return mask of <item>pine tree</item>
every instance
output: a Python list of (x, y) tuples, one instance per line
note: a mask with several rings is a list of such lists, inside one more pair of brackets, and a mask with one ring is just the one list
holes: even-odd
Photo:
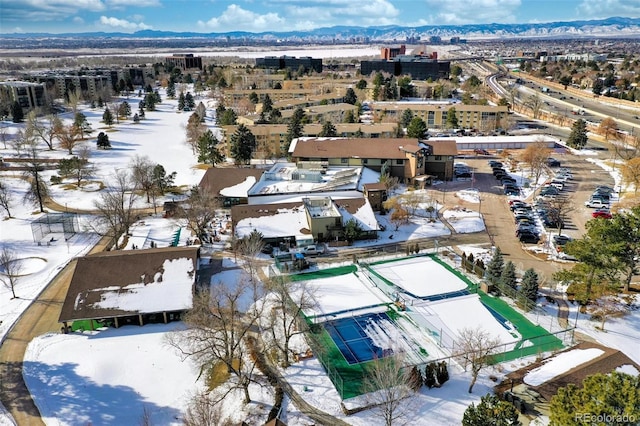
[(435, 363), (431, 362), (432, 363), (427, 364), (425, 368), (425, 371), (424, 384), (430, 389), (437, 385), (436, 376), (436, 371), (437, 367)]
[(333, 137), (337, 136), (337, 132), (335, 127), (330, 121), (326, 121), (323, 125), (323, 127), (321, 131), (318, 135), (320, 137)]
[(449, 374), (447, 365), (445, 361), (441, 361), (437, 366), (436, 377), (439, 384), (442, 385), (448, 381), (449, 379)]
[(458, 127), (458, 121), (456, 109), (452, 107), (447, 111), (446, 126), (446, 127), (450, 129), (454, 129)]
[(108, 126), (109, 126), (113, 125), (114, 119), (113, 115), (108, 107), (106, 107), (102, 117), (103, 118), (103, 122)]
[(140, 122), (140, 118), (138, 114), (136, 114), (138, 113), (134, 114), (133, 118), (133, 122), (135, 123), (139, 123)]
[(289, 147), (292, 141), (297, 138), (301, 137), (303, 133), (303, 125), (306, 117), (304, 112), (305, 111), (298, 107), (294, 112), (290, 120), (290, 121), (285, 139), (285, 152), (288, 152)]
[(244, 124), (240, 124), (235, 132), (231, 137), (231, 155), (237, 164), (248, 164), (252, 156), (252, 154), (256, 144), (255, 136), (253, 134)]
[(538, 279), (538, 275), (533, 268), (529, 268), (525, 273), (522, 279), (521, 290), (521, 294), (527, 299), (533, 302), (537, 301), (539, 284)]
[(177, 108), (181, 111), (184, 110), (186, 104), (185, 95), (182, 91), (179, 95), (178, 100)]
[(399, 124), (404, 128), (407, 128), (409, 125), (414, 116), (414, 115), (411, 109), (405, 109), (402, 114)]
[(494, 284), (498, 283), (502, 275), (504, 268), (504, 261), (502, 253), (498, 246), (495, 250), (492, 258), (488, 264), (486, 269), (487, 273), (486, 274), (488, 281)]
[(517, 282), (515, 268), (514, 262), (508, 261), (505, 266), (501, 275), (500, 280), (504, 285), (511, 288), (515, 290), (517, 286)]
[(357, 96), (353, 88), (348, 88), (345, 95), (343, 99), (343, 102), (353, 105), (357, 102)]
[(586, 144), (588, 140), (585, 120), (579, 119), (573, 124), (571, 132), (567, 140), (567, 145), (573, 148), (578, 149), (582, 149)]
[(210, 164), (214, 166), (224, 160), (224, 155), (220, 151), (218, 147), (219, 142), (210, 130), (206, 130), (198, 139), (197, 146), (198, 158), (198, 162), (206, 164)]
[(97, 140), (97, 147), (101, 149), (107, 149), (111, 147), (111, 146), (108, 135), (104, 132), (100, 132), (98, 135)]
[(477, 406), (473, 403), (465, 410), (462, 421), (462, 426), (521, 426), (522, 424), (518, 418), (518, 413), (514, 405), (506, 401), (502, 401), (495, 395), (488, 394), (483, 396)]
[(189, 92), (187, 92), (185, 96), (185, 104), (187, 108), (194, 109), (195, 107), (195, 101), (192, 94)]
[(19, 123), (23, 121), (24, 117), (24, 113), (22, 108), (19, 102), (18, 101), (14, 101), (11, 105), (11, 111), (12, 121), (15, 123)]
[[(629, 425), (635, 424), (640, 418), (640, 377), (621, 373), (615, 371), (610, 374), (595, 374), (584, 379), (581, 388), (571, 384), (563, 388), (559, 388), (556, 394), (550, 399), (550, 425), (577, 425), (606, 424)], [(600, 416), (611, 416), (614, 420), (616, 415), (625, 415), (628, 421), (623, 420), (610, 422), (590, 421), (585, 419), (581, 422), (577, 422), (575, 413), (589, 413), (594, 420)]]
[(414, 116), (409, 124), (407, 128), (407, 136), (410, 138), (424, 138), (425, 134), (427, 130), (427, 127), (424, 121), (418, 116)]
[(267, 94), (265, 94), (264, 99), (262, 103), (262, 111), (265, 111), (263, 112), (268, 113), (272, 111), (273, 109), (273, 103), (269, 95)]
[(172, 80), (170, 80), (167, 87), (166, 93), (168, 98), (172, 99), (175, 98), (175, 93), (176, 95), (175, 88), (175, 82)]

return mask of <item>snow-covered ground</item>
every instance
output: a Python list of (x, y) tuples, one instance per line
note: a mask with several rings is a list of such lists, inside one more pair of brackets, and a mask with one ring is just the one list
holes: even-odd
[(557, 355), (545, 363), (541, 366), (530, 371), (523, 378), (524, 383), (533, 386), (538, 386), (556, 377), (565, 373), (573, 368), (598, 357), (605, 352), (597, 348), (590, 348), (588, 349), (574, 349)]
[[(114, 330), (42, 336), (32, 342), (26, 354), (24, 376), (48, 425), (97, 424), (138, 424), (144, 408), (148, 407), (156, 424), (179, 424), (188, 394), (200, 386), (196, 380), (197, 372), (164, 344), (164, 337), (176, 324), (168, 325), (128, 326)], [(198, 183), (205, 171), (195, 168), (196, 158), (184, 142), (185, 125), (190, 115), (176, 112), (176, 100), (167, 100), (162, 92), (163, 102), (139, 124), (124, 122), (107, 129), (100, 122), (103, 110), (82, 107), (95, 133), (107, 130), (113, 149), (108, 151), (96, 151), (93, 137), (85, 143), (92, 151), (91, 161), (98, 167), (91, 183), (78, 190), (52, 186), (51, 196), (56, 202), (71, 209), (92, 209), (99, 195), (98, 180), (107, 185), (112, 182), (115, 170), (126, 167), (136, 155), (147, 156), (155, 163), (162, 164), (168, 173), (177, 171), (176, 184), (187, 187)], [(2, 181), (13, 193), (12, 218), (0, 222), (0, 246), (15, 249), (24, 261), (24, 273), (16, 287), (16, 299), (5, 286), (0, 286), (0, 339), (4, 338), (9, 328), (58, 271), (74, 257), (86, 254), (98, 239), (90, 230), (89, 216), (79, 215), (80, 232), (66, 242), (62, 239), (39, 245), (33, 241), (30, 224), (40, 215), (34, 207), (22, 201), (27, 185), (20, 175), (2, 174)], [(503, 375), (510, 367), (500, 366), (504, 371), (490, 370), (482, 373), (472, 395), (467, 393), (469, 375), (452, 363), (451, 380), (440, 389), (424, 390), (405, 402), (409, 410), (406, 419), (409, 424), (430, 424), (432, 419), (438, 419), (439, 424), (459, 424), (466, 407), (492, 389), (488, 374)], [(370, 409), (346, 418), (339, 408), (339, 395), (315, 358), (294, 365), (283, 372), (295, 387), (310, 403), (355, 425), (375, 424), (377, 419)], [(588, 317), (580, 314), (577, 321), (578, 330), (591, 335), (606, 345), (623, 350), (636, 361), (640, 362), (637, 346), (640, 342), (640, 314), (635, 310), (631, 315), (606, 321), (606, 332), (598, 331)], [(431, 220), (424, 210), (396, 230), (388, 215), (376, 217), (386, 228), (378, 241), (356, 242), (355, 246), (373, 245), (391, 239), (396, 241), (449, 235), (450, 231), (443, 223)], [(181, 221), (151, 215), (136, 225), (127, 247), (147, 248), (152, 241), (159, 247), (170, 245), (176, 230), (182, 228), (180, 246), (191, 237)], [(377, 303), (382, 298), (362, 283), (346, 282), (344, 291), (351, 292), (340, 299), (334, 294), (324, 300), (323, 313)], [(485, 229), (478, 211), (453, 210), (442, 212), (456, 232), (473, 232)], [(248, 412), (239, 404), (240, 398), (232, 398), (220, 408), (236, 422), (248, 418)], [(307, 425), (312, 423), (289, 403), (284, 418), (290, 425)], [(269, 406), (273, 398), (265, 388), (251, 387), (256, 403), (252, 408)], [(65, 150), (43, 151), (44, 156), (59, 158), (68, 156)], [(0, 426), (13, 424), (8, 415), (0, 406)], [(8, 143), (6, 148), (0, 144), (0, 156), (11, 157), (13, 150)], [(457, 196), (473, 203), (473, 190)], [(5, 122), (10, 135), (20, 126)], [(128, 101), (136, 112), (138, 98), (131, 97)], [(137, 205), (144, 208), (149, 206), (142, 197)], [(54, 172), (45, 172), (47, 181)], [(325, 287), (333, 292), (338, 285)], [(571, 318), (577, 313), (572, 305)], [(216, 107), (206, 103), (208, 109)]]

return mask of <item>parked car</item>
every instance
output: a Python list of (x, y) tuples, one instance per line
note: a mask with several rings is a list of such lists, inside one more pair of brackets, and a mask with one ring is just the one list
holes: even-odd
[(546, 162), (549, 167), (559, 167), (561, 166), (561, 162), (555, 158), (549, 157)]
[(607, 209), (602, 208), (604, 209), (597, 209), (592, 213), (592, 217), (595, 218), (611, 219), (613, 217), (612, 216), (611, 212)]
[(491, 160), (490, 159), (489, 164), (492, 168), (497, 167), (503, 167), (503, 163), (499, 161), (495, 160)]
[(480, 155), (490, 155), (490, 154), (487, 150), (478, 148), (476, 149), (474, 149), (474, 153)]
[(310, 246), (305, 246), (300, 252), (308, 256), (312, 256), (317, 255), (324, 254), (325, 250), (324, 251), (324, 246), (320, 245), (308, 245)]
[(553, 241), (556, 246), (563, 246), (567, 244), (568, 242), (572, 241), (572, 238), (566, 235), (556, 235), (553, 237)]
[(520, 242), (527, 243), (537, 244), (540, 240), (540, 238), (536, 233), (530, 232), (523, 232), (518, 237)]
[(585, 202), (585, 206), (590, 208), (603, 209), (603, 208), (607, 209), (610, 207), (609, 203), (601, 199), (590, 199)]

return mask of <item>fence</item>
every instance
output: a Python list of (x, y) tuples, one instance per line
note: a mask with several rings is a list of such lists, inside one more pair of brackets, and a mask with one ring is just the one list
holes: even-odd
[(312, 328), (312, 331), (305, 334), (307, 342), (311, 348), (312, 352), (318, 359), (325, 370), (331, 381), (334, 385), (342, 400), (345, 399), (344, 379), (335, 367), (333, 367), (329, 354), (330, 349), (326, 346), (329, 342), (321, 342), (321, 332), (315, 332)]

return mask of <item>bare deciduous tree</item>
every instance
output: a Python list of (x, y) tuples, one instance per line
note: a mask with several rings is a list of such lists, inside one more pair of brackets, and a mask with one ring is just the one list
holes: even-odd
[(198, 114), (194, 112), (189, 118), (185, 128), (186, 130), (186, 140), (187, 144), (191, 147), (194, 154), (197, 153), (198, 147), (198, 142), (200, 138), (205, 132), (207, 130), (206, 126), (202, 123)]
[(155, 185), (153, 170), (155, 166), (147, 156), (142, 156), (136, 155), (131, 161), (129, 167), (131, 171), (134, 182), (137, 187), (145, 192), (146, 196), (146, 202), (151, 203), (151, 196), (153, 196), (154, 206), (155, 204), (155, 193), (154, 189)]
[(136, 213), (134, 207), (136, 197), (131, 177), (126, 171), (120, 170), (116, 170), (115, 175), (115, 185), (107, 189), (101, 194), (100, 199), (93, 203), (98, 211), (98, 223), (92, 226), (95, 231), (101, 235), (111, 236), (114, 241), (116, 250), (120, 248), (118, 241), (120, 236), (128, 234), (130, 228), (136, 220)]
[(25, 129), (34, 137), (38, 138), (44, 142), (50, 150), (54, 150), (54, 140), (59, 137), (59, 135), (63, 129), (63, 124), (59, 117), (53, 114), (47, 116), (48, 123), (46, 124), (42, 123), (37, 117), (35, 111), (31, 111), (27, 116), (27, 120)]
[(17, 285), (23, 269), (23, 265), (22, 260), (18, 258), (16, 252), (5, 246), (0, 252), (0, 277), (5, 286), (11, 290), (13, 299), (17, 297), (15, 293), (15, 288)]
[(617, 139), (619, 138), (618, 129), (618, 124), (612, 117), (607, 117), (602, 120), (597, 129), (598, 133), (605, 137), (605, 141), (609, 141), (610, 138)]
[(264, 287), (256, 280), (250, 280), (245, 277), (235, 282), (222, 282), (212, 283), (210, 291), (202, 290), (193, 297), (193, 306), (185, 315), (183, 319), (186, 329), (170, 333), (167, 338), (168, 343), (179, 351), (185, 358), (189, 358), (199, 366), (201, 374), (217, 363), (223, 363), (235, 379), (231, 386), (219, 397), (220, 401), (233, 390), (240, 389), (244, 392), (244, 403), (250, 403), (249, 384), (254, 381), (255, 358), (250, 356), (247, 340), (258, 327), (262, 305), (256, 302), (264, 297)]
[(528, 164), (530, 168), (530, 172), (533, 177), (536, 186), (544, 170), (546, 163), (551, 151), (543, 141), (539, 140), (532, 144), (530, 144), (520, 153), (520, 160)]
[(463, 365), (466, 372), (467, 367), (471, 367), (472, 379), (468, 391), (470, 394), (481, 370), (488, 366), (492, 356), (495, 352), (497, 347), (500, 343), (499, 339), (492, 337), (490, 333), (479, 327), (477, 328), (465, 328), (459, 331), (459, 338), (456, 342), (456, 348), (454, 355)]
[(271, 332), (272, 342), (282, 355), (282, 366), (286, 369), (290, 364), (290, 356), (292, 352), (290, 348), (291, 339), (296, 335), (302, 334), (308, 331), (307, 323), (303, 318), (303, 312), (312, 310), (318, 304), (313, 289), (304, 282), (292, 282), (285, 276), (276, 276), (266, 284), (269, 291), (268, 302), (272, 309), (267, 328)]
[(26, 153), (28, 157), (28, 170), (25, 172), (29, 180), (30, 186), (24, 197), (25, 201), (38, 206), (41, 212), (44, 212), (44, 199), (49, 195), (49, 190), (45, 180), (42, 178), (41, 173), (44, 169), (44, 163), (40, 157), (40, 153), (37, 144), (33, 138), (29, 138), (25, 143), (26, 149)]
[(604, 332), (605, 323), (607, 319), (622, 314), (627, 311), (627, 309), (622, 299), (616, 295), (603, 295), (596, 300), (593, 304), (589, 306), (589, 310), (592, 316), (592, 319), (599, 319), (601, 323), (600, 329)]
[(220, 203), (218, 199), (204, 190), (194, 186), (191, 190), (190, 196), (186, 204), (180, 210), (180, 216), (187, 220), (189, 229), (203, 242), (206, 242), (209, 238), (207, 230), (210, 224), (216, 216), (216, 210), (220, 208)]
[(410, 405), (403, 400), (414, 392), (409, 387), (410, 378), (407, 370), (403, 369), (403, 359), (401, 355), (396, 355), (372, 361), (367, 371), (367, 376), (364, 382), (364, 390), (367, 394), (366, 398), (369, 403), (375, 407), (376, 415), (383, 421), (386, 426), (391, 426), (396, 422), (400, 421), (411, 409)]
[(215, 426), (226, 425), (223, 421), (220, 406), (211, 395), (205, 392), (199, 392), (190, 397), (183, 420), (183, 426)]
[(11, 212), (10, 210), (13, 199), (13, 194), (6, 183), (0, 180), (0, 207), (5, 210), (9, 218), (12, 218)]
[(83, 134), (82, 130), (76, 126), (71, 124), (67, 126), (62, 126), (58, 134), (58, 137), (60, 145), (63, 149), (67, 149), (69, 156), (73, 154), (73, 150), (76, 145), (81, 142)]

